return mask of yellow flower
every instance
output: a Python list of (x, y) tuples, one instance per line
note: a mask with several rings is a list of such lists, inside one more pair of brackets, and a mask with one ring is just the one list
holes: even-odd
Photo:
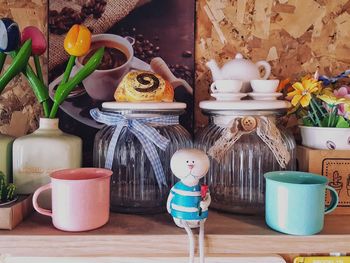
[(291, 102), (293, 106), (297, 106), (300, 103), (302, 107), (307, 107), (310, 103), (312, 96), (311, 97), (312, 94), (318, 92), (316, 91), (320, 91), (320, 82), (313, 78), (304, 78), (303, 77), (302, 82), (297, 82), (292, 85), (294, 89), (294, 91), (287, 93), (288, 97), (292, 97), (292, 101)]
[(349, 99), (343, 98), (337, 98), (331, 90), (325, 89), (323, 92), (323, 94), (318, 96), (319, 100), (320, 99), (329, 105), (336, 105), (344, 103), (348, 104), (349, 103)]

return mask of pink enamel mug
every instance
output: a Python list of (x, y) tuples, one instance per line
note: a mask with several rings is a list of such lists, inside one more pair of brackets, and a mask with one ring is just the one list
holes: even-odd
[[(109, 219), (110, 191), (110, 180), (112, 173), (110, 170), (97, 168), (81, 168), (77, 169), (69, 169), (56, 171), (50, 174), (51, 179), (51, 183), (43, 186), (36, 190), (33, 197), (33, 205), (36, 211), (44, 215), (52, 217), (53, 225), (60, 230), (69, 231), (85, 231), (95, 229), (100, 227), (107, 223)], [(39, 207), (37, 200), (40, 193), (52, 188), (52, 211)]]

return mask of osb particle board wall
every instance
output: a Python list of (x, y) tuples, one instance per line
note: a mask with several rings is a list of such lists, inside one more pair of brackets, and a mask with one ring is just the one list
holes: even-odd
[[(319, 65), (321, 74), (334, 75), (350, 67), (350, 0), (198, 0), (197, 5), (196, 73), (196, 105), (202, 100), (210, 99), (208, 87), (211, 81), (211, 75), (204, 63), (213, 57), (221, 66), (238, 52), (242, 53), (245, 57), (254, 61), (267, 60), (272, 64), (272, 77), (283, 79), (288, 77), (295, 79), (307, 72), (313, 73)], [(207, 121), (198, 108), (195, 114), (197, 128), (205, 125)]]
[[(4, 90), (0, 97), (0, 133), (15, 136), (21, 136), (36, 129), (38, 117), (41, 111), (41, 106), (37, 103), (33, 93), (25, 78), (21, 76), (22, 77), (17, 77), (9, 83), (8, 87)], [(21, 30), (25, 27), (31, 25), (36, 26), (46, 33), (47, 29), (46, 19), (47, 13), (47, 5), (46, 0), (0, 0), (0, 17), (9, 17), (13, 19), (18, 23)], [(47, 72), (47, 56), (41, 58), (43, 74), (46, 80)], [(8, 67), (11, 61), (8, 57), (4, 68)]]

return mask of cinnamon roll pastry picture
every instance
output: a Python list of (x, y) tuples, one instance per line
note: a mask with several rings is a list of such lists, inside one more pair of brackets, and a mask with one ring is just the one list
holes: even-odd
[(118, 102), (173, 102), (174, 98), (174, 90), (170, 83), (164, 79), (159, 75), (152, 72), (144, 71), (132, 71), (125, 75), (123, 79), (118, 86), (114, 95), (115, 100)]

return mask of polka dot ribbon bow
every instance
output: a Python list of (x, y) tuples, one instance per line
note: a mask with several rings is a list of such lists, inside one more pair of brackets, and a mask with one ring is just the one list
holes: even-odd
[(90, 114), (95, 121), (103, 123), (109, 126), (114, 126), (115, 128), (114, 132), (108, 146), (107, 154), (105, 164), (105, 168), (110, 169), (112, 168), (115, 150), (121, 131), (125, 128), (135, 135), (142, 145), (145, 152), (151, 164), (159, 186), (161, 189), (162, 185), (167, 185), (164, 172), (156, 147), (157, 147), (163, 151), (165, 151), (170, 141), (159, 133), (151, 124), (162, 125), (175, 125), (179, 123), (179, 117), (171, 115), (167, 116), (143, 118), (127, 118), (127, 116), (120, 114), (108, 112), (102, 112), (97, 108), (90, 110)]
[(209, 149), (208, 154), (215, 159), (220, 162), (225, 155), (234, 145), (238, 141), (242, 135), (249, 134), (255, 131), (256, 133), (269, 148), (273, 153), (280, 166), (285, 169), (291, 158), (287, 148), (287, 143), (283, 139), (279, 130), (274, 123), (274, 120), (268, 117), (261, 117), (246, 116), (248, 117), (237, 118), (231, 121), (224, 131), (220, 139)]

